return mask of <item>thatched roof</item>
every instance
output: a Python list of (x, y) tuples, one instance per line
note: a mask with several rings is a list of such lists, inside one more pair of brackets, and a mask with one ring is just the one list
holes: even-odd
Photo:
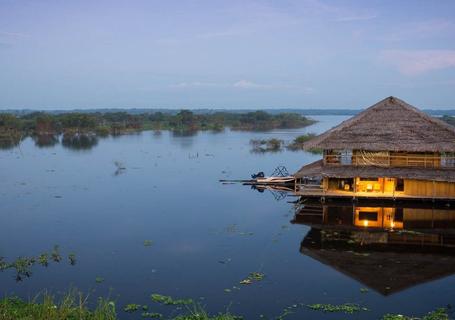
[(299, 171), (293, 175), (297, 178), (312, 178), (323, 177), (342, 178), (365, 177), (377, 178), (382, 177), (394, 178), (411, 179), (436, 181), (447, 182), (455, 182), (455, 170), (449, 168), (445, 169), (441, 168), (424, 168), (402, 167), (388, 167), (366, 166), (361, 166), (341, 165), (337, 166), (333, 165), (323, 165), (323, 160), (319, 160), (302, 167)]
[(429, 152), (455, 152), (455, 127), (437, 119), (433, 118), (396, 97), (388, 97), (326, 132), (305, 143), (303, 148), (310, 148), (343, 150), (396, 151)]

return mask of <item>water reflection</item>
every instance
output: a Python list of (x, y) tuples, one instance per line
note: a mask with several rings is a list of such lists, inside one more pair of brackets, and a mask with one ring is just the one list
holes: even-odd
[(199, 130), (186, 129), (188, 130), (175, 130), (171, 131), (173, 137), (192, 137), (197, 135), (198, 131)]
[(21, 135), (17, 134), (0, 134), (0, 149), (6, 150), (11, 149), (17, 146), (19, 146), (23, 138)]
[(67, 148), (75, 150), (88, 150), (92, 148), (97, 145), (98, 141), (98, 140), (97, 136), (93, 134), (71, 133), (65, 133), (63, 136), (62, 141), (62, 145)]
[(59, 143), (59, 136), (56, 134), (38, 134), (33, 136), (33, 140), (34, 140), (36, 146), (40, 148), (47, 147), (52, 147)]
[(305, 202), (298, 205), (292, 223), (308, 224), (311, 228), (302, 241), (300, 247), (301, 253), (333, 268), (384, 295), (389, 295), (425, 282), (455, 274), (455, 210), (447, 207), (426, 207), (419, 204), (409, 204), (397, 206), (379, 206), (373, 203), (345, 204), (332, 203), (328, 204)]

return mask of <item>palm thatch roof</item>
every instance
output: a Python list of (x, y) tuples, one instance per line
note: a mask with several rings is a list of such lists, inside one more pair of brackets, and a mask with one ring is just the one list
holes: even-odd
[(430, 152), (455, 152), (455, 127), (430, 116), (401, 100), (391, 96), (379, 102), (353, 117), (343, 122), (339, 125), (305, 143), (304, 148), (309, 149), (314, 148), (323, 149), (346, 150), (393, 151)]
[(455, 170), (448, 168), (424, 168), (402, 167), (388, 167), (366, 166), (340, 165), (341, 166), (328, 165), (324, 165), (322, 160), (319, 160), (304, 166), (294, 174), (294, 177), (299, 178), (324, 178), (322, 177), (337, 178), (368, 177), (375, 178), (385, 177), (392, 178), (411, 179), (436, 181), (447, 182), (455, 182)]

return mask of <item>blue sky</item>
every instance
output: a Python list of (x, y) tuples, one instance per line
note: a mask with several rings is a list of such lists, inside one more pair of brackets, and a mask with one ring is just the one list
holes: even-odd
[(395, 95), (419, 107), (455, 108), (455, 0), (426, 1), (411, 0), (351, 1), (300, 0), (292, 1), (209, 0), (205, 1), (140, 0), (118, 1), (46, 1), (0, 0), (0, 109), (15, 108), (60, 109), (109, 107), (224, 108), (307, 108), (366, 107), (387, 96)]

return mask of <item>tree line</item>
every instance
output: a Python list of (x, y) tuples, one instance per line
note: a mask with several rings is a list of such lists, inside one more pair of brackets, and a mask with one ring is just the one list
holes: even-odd
[(227, 127), (236, 130), (267, 130), (283, 128), (293, 128), (304, 127), (315, 122), (299, 114), (291, 113), (270, 114), (264, 111), (260, 111), (241, 113), (217, 112), (204, 114), (196, 114), (189, 110), (182, 110), (175, 114), (159, 112), (154, 112), (139, 114), (130, 114), (126, 112), (90, 113), (72, 112), (57, 114), (42, 112), (35, 112), (19, 116), (7, 113), (0, 113), (0, 132), (21, 132), (31, 134), (58, 134), (71, 132), (82, 133), (93, 133), (98, 135), (119, 134), (129, 131), (152, 130), (192, 131), (205, 130), (222, 130)]

